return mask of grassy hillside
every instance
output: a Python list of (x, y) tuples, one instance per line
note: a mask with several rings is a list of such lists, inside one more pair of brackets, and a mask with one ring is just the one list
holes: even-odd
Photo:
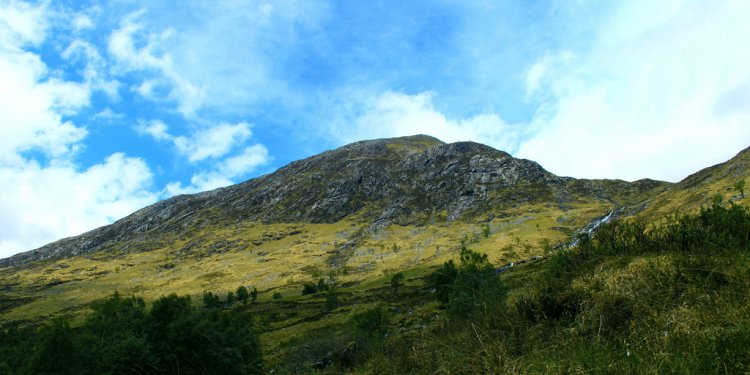
[[(460, 300), (456, 281), (446, 306), (427, 312), (429, 304), (413, 304), (421, 314), (421, 322), (414, 324), (395, 312), (382, 324), (384, 333), (367, 334), (364, 339), (355, 332), (361, 325), (355, 317), (349, 324), (355, 333), (349, 335), (351, 358), (341, 346), (328, 357), (336, 359), (330, 372), (379, 373), (609, 373), (742, 374), (750, 371), (750, 230), (750, 212), (737, 206), (726, 209), (716, 206), (696, 215), (673, 217), (657, 227), (638, 222), (607, 225), (591, 239), (584, 239), (578, 247), (559, 252), (546, 259), (504, 272), (500, 277), (503, 287), (494, 293), (473, 293), (473, 307), (468, 314), (456, 313), (453, 304)], [(308, 345), (322, 340), (322, 333), (310, 338)], [(478, 272), (464, 264), (458, 272)]]
[[(265, 369), (280, 373), (361, 373), (365, 374), (422, 373), (712, 373), (746, 374), (750, 367), (750, 211), (740, 206), (721, 207), (717, 205), (694, 214), (673, 216), (656, 224), (636, 221), (607, 224), (590, 237), (582, 236), (578, 245), (496, 272), (497, 264), (465, 244), (454, 256), (455, 272), (446, 272), (452, 267), (413, 268), (404, 272), (403, 283), (393, 283), (394, 273), (351, 286), (333, 274), (322, 277), (328, 289), (303, 295), (302, 288), (277, 288), (274, 293), (261, 293), (255, 302), (229, 302), (225, 293), (234, 289), (217, 291), (222, 300), (218, 303), (228, 316), (253, 316), (254, 331), (260, 333)], [(20, 360), (15, 345), (37, 352), (43, 342), (7, 331), (0, 335), (4, 350), (0, 354), (0, 363)], [(91, 329), (91, 314), (74, 328), (71, 335), (83, 335)], [(214, 308), (200, 305), (201, 298), (192, 299), (209, 322)], [(57, 328), (53, 325), (39, 331), (40, 338)], [(145, 343), (154, 339), (148, 328), (142, 336)], [(210, 346), (201, 354), (216, 359)], [(221, 373), (204, 367), (203, 373)], [(95, 307), (94, 314), (101, 314), (101, 307)], [(306, 281), (317, 281), (312, 275)]]
[(750, 152), (750, 148), (742, 151), (729, 161), (702, 170), (693, 174), (676, 184), (665, 187), (664, 191), (645, 200), (642, 204), (644, 209), (640, 216), (650, 220), (657, 220), (662, 217), (679, 211), (686, 212), (693, 212), (702, 207), (708, 207), (715, 203), (727, 204), (732, 203), (745, 206), (750, 205), (750, 200), (744, 199), (745, 189), (737, 189), (741, 186), (747, 186), (750, 190)]
[(297, 291), (304, 281), (334, 273), (342, 283), (350, 285), (377, 279), (399, 271), (437, 265), (456, 255), (462, 241), (487, 254), (498, 264), (522, 260), (544, 254), (544, 245), (566, 240), (577, 229), (612, 209), (606, 202), (590, 201), (562, 210), (541, 205), (524, 206), (488, 216), (474, 222), (448, 222), (443, 214), (437, 212), (431, 225), (393, 225), (373, 231), (363, 230), (363, 219), (355, 216), (333, 224), (294, 223), (285, 224), (239, 223), (229, 227), (209, 225), (195, 230), (187, 238), (164, 236), (157, 243), (149, 243), (150, 251), (139, 251), (131, 245), (62, 260), (38, 262), (27, 266), (0, 268), (0, 321), (33, 321), (61, 315), (72, 317), (86, 311), (88, 304), (103, 298), (117, 290), (126, 295), (137, 294), (151, 300), (172, 292), (199, 297), (204, 291), (227, 290), (242, 285), (255, 287), (263, 293)]

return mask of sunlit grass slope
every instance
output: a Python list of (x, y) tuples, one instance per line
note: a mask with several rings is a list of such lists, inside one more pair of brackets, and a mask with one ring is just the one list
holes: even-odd
[(275, 290), (297, 292), (304, 282), (334, 273), (341, 282), (348, 285), (365, 282), (411, 268), (437, 265), (455, 256), (462, 243), (466, 243), (487, 254), (497, 263), (506, 263), (543, 255), (545, 246), (567, 240), (575, 230), (612, 209), (607, 203), (591, 200), (564, 211), (544, 205), (532, 205), (504, 212), (501, 218), (489, 216), (473, 222), (448, 222), (438, 217), (432, 225), (391, 225), (381, 229), (366, 231), (361, 218), (354, 216), (334, 224), (314, 224), (306, 223), (284, 224), (241, 223), (228, 227), (207, 226), (193, 233), (190, 238), (161, 238), (162, 247), (147, 252), (127, 252), (113, 246), (110, 250), (54, 261), (44, 261), (22, 267), (0, 268), (0, 279), (4, 287), (0, 292), (2, 301), (0, 319), (32, 321), (62, 314), (75, 315), (87, 309), (87, 305), (110, 294), (115, 290), (127, 295), (135, 293), (149, 300), (173, 292), (183, 295), (199, 296), (205, 291), (231, 290), (240, 285), (252, 286), (263, 292)]

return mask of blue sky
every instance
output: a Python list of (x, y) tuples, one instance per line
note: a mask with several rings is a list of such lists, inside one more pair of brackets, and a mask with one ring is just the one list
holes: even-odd
[(162, 198), (224, 186), (273, 171), (289, 162), (357, 140), (426, 133), (448, 142), (474, 140), (537, 161), (553, 173), (585, 178), (656, 179), (678, 181), (694, 171), (725, 160), (750, 144), (750, 22), (750, 8), (745, 1), (428, 1), (45, 1), (0, 0), (0, 189), (0, 256), (6, 256), (107, 224)]

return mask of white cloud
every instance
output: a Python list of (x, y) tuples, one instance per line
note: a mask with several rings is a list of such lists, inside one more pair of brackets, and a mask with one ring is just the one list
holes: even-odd
[(245, 148), (241, 154), (228, 158), (216, 164), (213, 170), (206, 172), (200, 172), (193, 175), (189, 186), (184, 186), (178, 182), (174, 182), (167, 185), (164, 192), (168, 196), (200, 192), (230, 185), (234, 183), (232, 180), (251, 172), (260, 166), (268, 164), (271, 159), (265, 146), (258, 144)]
[(130, 158), (118, 153), (110, 156), (103, 162), (81, 172), (69, 165), (42, 167), (32, 161), (14, 168), (0, 167), (0, 189), (4, 192), (0, 197), (0, 257), (9, 256), (16, 252), (35, 248), (60, 238), (81, 233), (109, 223), (155, 201), (157, 197), (150, 192), (151, 172), (143, 159)]
[(527, 99), (539, 91), (542, 87), (542, 83), (549, 80), (549, 73), (555, 71), (559, 70), (566, 66), (573, 58), (573, 53), (570, 51), (563, 51), (558, 53), (554, 53), (547, 51), (544, 55), (527, 70), (525, 80), (526, 85), (525, 92)]
[(257, 144), (249, 147), (246, 147), (242, 153), (236, 156), (228, 158), (221, 163), (218, 169), (220, 174), (229, 178), (237, 177), (247, 173), (255, 169), (260, 166), (267, 164), (270, 160), (267, 148), (261, 144)]
[[(287, 105), (298, 104), (300, 93), (289, 88), (291, 77), (283, 62), (292, 54), (299, 40), (312, 41), (319, 22), (326, 17), (327, 7), (326, 3), (293, 0), (278, 2), (250, 0), (246, 1), (198, 2), (185, 2), (176, 7), (170, 3), (150, 2), (139, 12), (124, 18), (119, 28), (112, 33), (109, 39), (109, 53), (119, 61), (121, 70), (151, 72), (156, 74), (144, 78), (157, 81), (135, 86), (149, 99), (157, 99), (154, 88), (166, 88), (166, 98), (177, 102), (180, 113), (189, 117), (197, 116), (203, 110), (225, 113), (243, 114), (257, 108), (256, 104), (282, 101)], [(170, 17), (162, 16), (169, 11)]]
[(216, 126), (196, 132), (189, 137), (176, 137), (174, 140), (175, 145), (180, 153), (188, 157), (191, 162), (200, 161), (209, 158), (217, 158), (226, 155), (234, 146), (243, 142), (251, 136), (250, 125), (244, 122), (234, 124), (230, 124), (222, 123)]
[(37, 6), (25, 2), (12, 0), (2, 0), (0, 3), (0, 40), (4, 43), (8, 43), (19, 46), (28, 45), (35, 45), (41, 43), (45, 38), (45, 34), (48, 23), (45, 14), (47, 5), (43, 3)]
[(167, 125), (163, 122), (159, 120), (154, 120), (147, 123), (143, 122), (139, 123), (136, 129), (138, 133), (148, 135), (152, 137), (158, 141), (173, 141), (174, 138), (168, 133), (168, 129)]
[(508, 124), (495, 113), (482, 114), (464, 119), (449, 119), (432, 105), (433, 94), (428, 92), (411, 95), (389, 91), (373, 97), (364, 99), (354, 107), (345, 112), (330, 129), (330, 133), (342, 143), (346, 143), (359, 140), (420, 134), (427, 134), (438, 138), (446, 142), (469, 141), (482, 142), (508, 152), (513, 152), (517, 144), (520, 131), (517, 127)]
[(214, 159), (222, 157), (228, 153), (236, 146), (242, 143), (252, 136), (249, 123), (244, 122), (240, 122), (236, 124), (220, 123), (214, 126), (196, 131), (188, 137), (184, 136), (174, 136), (169, 134), (167, 125), (164, 122), (157, 120), (146, 123), (142, 122), (135, 128), (139, 133), (148, 135), (159, 141), (167, 141), (173, 143), (178, 152), (192, 162), (198, 162), (207, 159)]
[[(552, 95), (537, 114), (532, 125), (537, 134), (521, 146), (519, 155), (536, 160), (555, 173), (583, 177), (636, 179), (646, 177), (676, 181), (699, 169), (725, 160), (750, 143), (750, 101), (738, 106), (736, 100), (743, 100), (741, 88), (750, 85), (750, 50), (740, 35), (750, 35), (750, 9), (741, 2), (724, 1), (707, 4), (688, 2), (646, 2), (621, 3), (610, 19), (604, 19), (591, 50), (576, 57), (576, 61), (551, 69), (540, 81)], [(545, 56), (536, 64), (545, 64)], [(735, 102), (727, 107), (722, 104)]]
[(84, 14), (77, 14), (73, 20), (73, 25), (75, 32), (79, 32), (83, 30), (95, 28), (95, 25), (93, 21), (88, 15)]
[(93, 90), (98, 90), (104, 92), (111, 99), (115, 101), (119, 99), (119, 92), (120, 82), (113, 78), (109, 73), (109, 67), (107, 62), (101, 55), (96, 47), (89, 42), (79, 39), (75, 39), (69, 45), (61, 54), (61, 57), (69, 61), (82, 64), (82, 76), (86, 85), (87, 85)]
[[(122, 153), (115, 153), (102, 162), (81, 171), (73, 161), (77, 153), (83, 146), (82, 141), (88, 133), (86, 129), (64, 119), (64, 116), (76, 114), (89, 105), (91, 87), (87, 82), (79, 83), (62, 80), (51, 74), (39, 55), (23, 50), (29, 46), (36, 46), (45, 41), (45, 27), (50, 17), (44, 3), (36, 6), (24, 2), (2, 1), (0, 5), (0, 105), (0, 140), (0, 189), (3, 193), (0, 197), (0, 256), (5, 257), (17, 252), (31, 249), (62, 237), (73, 235), (108, 223), (156, 199), (148, 190), (151, 179), (151, 172), (143, 160), (125, 157)], [(30, 150), (44, 155), (41, 162), (25, 156)], [(71, 57), (78, 51), (89, 52), (86, 45), (80, 44), (69, 51)]]
[(62, 119), (62, 115), (73, 113), (88, 104), (89, 92), (86, 86), (49, 77), (46, 66), (37, 55), (24, 51), (21, 47), (29, 42), (39, 43), (44, 37), (43, 29), (35, 26), (46, 24), (43, 8), (30, 9), (28, 4), (12, 2), (0, 8), (0, 98), (0, 117), (4, 123), (0, 130), (0, 165), (17, 163), (21, 162), (20, 152), (32, 150), (37, 150), (57, 158), (75, 151), (78, 147), (77, 143), (87, 135), (86, 130)]
[(108, 51), (117, 62), (120, 70), (125, 72), (134, 71), (149, 71), (159, 73), (156, 78), (146, 79), (135, 90), (148, 99), (158, 99), (154, 93), (154, 87), (162, 83), (170, 87), (166, 99), (176, 101), (178, 105), (179, 112), (185, 116), (190, 117), (202, 106), (204, 95), (203, 91), (181, 75), (174, 66), (171, 54), (162, 51), (163, 46), (172, 36), (174, 32), (170, 29), (160, 33), (149, 33), (138, 21), (143, 12), (137, 12), (129, 15), (123, 19), (119, 28), (111, 33), (108, 42)]
[(111, 121), (122, 118), (124, 115), (121, 113), (114, 112), (111, 108), (107, 107), (92, 116), (92, 119), (96, 119), (95, 120), (99, 119), (107, 121)]

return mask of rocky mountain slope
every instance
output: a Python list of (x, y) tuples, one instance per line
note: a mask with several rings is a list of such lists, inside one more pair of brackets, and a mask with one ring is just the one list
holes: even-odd
[(634, 215), (657, 218), (662, 212), (700, 207), (719, 192), (731, 200), (731, 187), (736, 181), (749, 179), (747, 149), (728, 162), (700, 172), (677, 184), (655, 181), (583, 180), (553, 175), (533, 161), (518, 159), (504, 152), (474, 142), (447, 143), (422, 135), (358, 142), (289, 164), (273, 173), (232, 186), (198, 194), (177, 196), (144, 208), (110, 225), (0, 261), (0, 321), (37, 319), (58, 314), (79, 314), (91, 303), (117, 290), (125, 294), (136, 293), (148, 299), (172, 292), (199, 296), (205, 290), (233, 290), (239, 285), (256, 286), (260, 292), (298, 293), (303, 282), (333, 274), (342, 285), (359, 285), (403, 271), (419, 274), (455, 256), (464, 245), (488, 255), (496, 265), (543, 255), (556, 242), (567, 243), (575, 235), (615, 210), (619, 216)]
[(432, 137), (421, 135), (410, 137), (359, 142), (292, 163), (271, 174), (228, 187), (193, 195), (181, 195), (149, 206), (115, 223), (72, 238), (64, 239), (35, 250), (0, 260), (0, 265), (19, 265), (31, 261), (69, 257), (109, 248), (130, 239), (157, 239), (167, 233), (185, 235), (196, 225), (252, 221), (267, 223), (333, 223), (355, 213), (362, 214), (370, 228), (385, 227), (391, 224), (425, 224), (438, 212), (449, 221), (492, 215), (510, 207), (533, 203), (553, 204), (563, 209), (574, 202), (589, 199), (606, 201), (618, 206), (629, 204), (670, 184), (645, 179), (637, 182), (580, 180), (552, 175), (533, 161), (517, 159), (504, 152), (473, 142), (446, 144)]

